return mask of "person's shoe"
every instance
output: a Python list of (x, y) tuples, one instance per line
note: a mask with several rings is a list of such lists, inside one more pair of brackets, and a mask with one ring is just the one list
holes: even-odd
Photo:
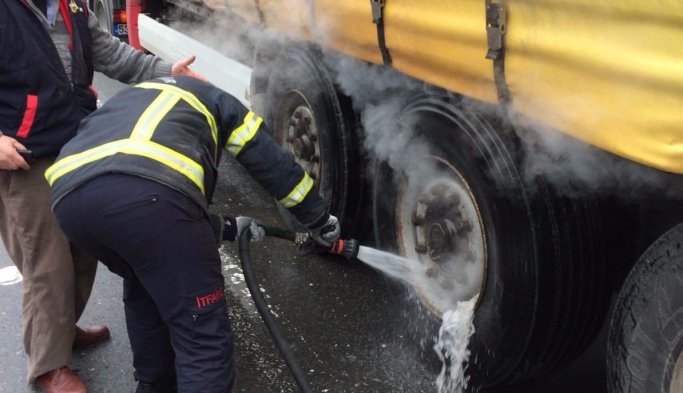
[(56, 369), (42, 375), (37, 378), (37, 384), (43, 389), (45, 393), (87, 393), (87, 389), (78, 376), (73, 373), (68, 367), (61, 367), (63, 368)]
[(110, 337), (110, 331), (105, 325), (91, 325), (83, 327), (76, 326), (75, 335), (73, 345), (73, 349), (81, 349), (98, 344), (106, 340)]

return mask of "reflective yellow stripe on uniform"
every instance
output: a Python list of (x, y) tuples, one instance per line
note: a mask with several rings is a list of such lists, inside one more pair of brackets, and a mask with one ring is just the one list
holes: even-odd
[(60, 177), (89, 163), (118, 153), (136, 155), (146, 157), (159, 162), (181, 173), (193, 182), (204, 193), (204, 172), (202, 166), (193, 160), (169, 148), (151, 141), (136, 139), (125, 139), (108, 143), (61, 159), (47, 169), (45, 176), (50, 186)]
[(247, 142), (253, 138), (263, 121), (263, 119), (251, 111), (249, 111), (245, 117), (243, 123), (236, 129), (232, 132), (227, 142), (225, 147), (233, 156), (237, 156)]
[(131, 138), (136, 138), (149, 140), (163, 118), (175, 105), (181, 98), (180, 96), (168, 91), (162, 91), (159, 95), (147, 108), (139, 118), (135, 126), (131, 135)]
[(290, 208), (296, 205), (304, 200), (308, 193), (311, 189), (314, 183), (313, 179), (305, 172), (302, 180), (298, 183), (286, 197), (278, 201), (282, 205), (286, 208)]
[(135, 86), (135, 87), (147, 89), (156, 89), (172, 93), (178, 96), (195, 109), (204, 115), (210, 127), (214, 143), (217, 150), (218, 146), (218, 133), (216, 121), (213, 115), (199, 99), (195, 95), (176, 86), (161, 83), (149, 82), (145, 82)]

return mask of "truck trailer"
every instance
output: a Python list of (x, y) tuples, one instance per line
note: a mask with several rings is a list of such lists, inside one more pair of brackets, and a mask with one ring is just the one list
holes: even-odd
[[(244, 45), (234, 58), (247, 65), (248, 86), (234, 93), (263, 117), (282, 146), (287, 147), (315, 181), (332, 212), (342, 219), (344, 236), (358, 236), (415, 261), (427, 284), (413, 289), (431, 324), (458, 302), (477, 298), (468, 374), (474, 388), (516, 383), (563, 368), (584, 352), (610, 317), (606, 362), (609, 392), (683, 393), (683, 91), (683, 2), (670, 0), (632, 0), (597, 2), (585, 0), (189, 0), (146, 1), (128, 0), (127, 28), (133, 42), (137, 40), (137, 12), (147, 13), (178, 31), (211, 23), (215, 33), (238, 38)], [(120, 24), (108, 16), (126, 9), (120, 0), (94, 0), (93, 8), (105, 26)], [(228, 61), (214, 66), (244, 74), (245, 65)], [(149, 51), (165, 49), (149, 41)], [(139, 33), (145, 46), (145, 29)]]

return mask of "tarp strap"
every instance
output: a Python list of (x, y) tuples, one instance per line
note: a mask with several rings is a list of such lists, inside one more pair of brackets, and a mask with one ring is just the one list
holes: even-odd
[(485, 0), (486, 10), (486, 24), (488, 51), (485, 57), (493, 61), (493, 69), (494, 81), (496, 85), (499, 104), (508, 105), (510, 101), (509, 89), (505, 79), (505, 65), (504, 36), (506, 32), (506, 27), (507, 15), (506, 8), (497, 0)]
[(378, 44), (382, 55), (383, 61), (385, 65), (392, 65), (392, 58), (386, 45), (384, 27), (384, 12), (385, 0), (370, 0), (372, 11), (372, 15), (373, 23), (377, 25), (377, 30)]
[(260, 0), (254, 0), (254, 2), (259, 19), (259, 21), (261, 25), (265, 25), (265, 16), (262, 7), (260, 3)]

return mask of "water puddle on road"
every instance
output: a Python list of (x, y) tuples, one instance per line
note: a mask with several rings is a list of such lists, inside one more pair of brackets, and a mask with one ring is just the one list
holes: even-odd
[[(442, 363), (441, 371), (435, 382), (438, 393), (464, 393), (468, 385), (469, 379), (466, 373), (470, 355), (470, 351), (467, 347), (471, 336), (474, 332), (473, 318), (477, 297), (468, 301), (458, 302), (455, 308), (444, 313), (442, 317), (442, 324), (433, 347)], [(363, 262), (389, 276), (402, 281), (410, 286), (433, 285), (433, 283), (426, 282), (423, 275), (414, 274), (410, 267), (415, 264), (415, 262), (400, 256), (360, 245), (357, 258)]]

